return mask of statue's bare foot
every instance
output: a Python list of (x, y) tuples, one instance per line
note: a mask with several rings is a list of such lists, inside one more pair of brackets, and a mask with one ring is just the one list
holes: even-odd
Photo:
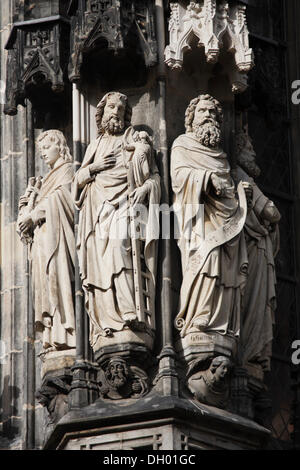
[(202, 331), (204, 331), (207, 327), (209, 323), (209, 318), (208, 316), (204, 316), (197, 319), (193, 322), (193, 326), (198, 329)]

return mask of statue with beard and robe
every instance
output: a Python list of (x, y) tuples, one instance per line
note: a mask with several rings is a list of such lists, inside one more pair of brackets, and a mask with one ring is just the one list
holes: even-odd
[(275, 264), (274, 259), (279, 250), (279, 230), (278, 226), (281, 216), (273, 202), (264, 195), (254, 181), (260, 176), (260, 170), (255, 161), (255, 154), (250, 137), (247, 132), (241, 131), (236, 138), (237, 167), (235, 171), (237, 182), (243, 182), (251, 185), (253, 194), (244, 229), (246, 239), (249, 265), (248, 270), (248, 277), (243, 298), (243, 308), (241, 334), (243, 357), (244, 364), (251, 363), (260, 365), (263, 370), (270, 370), (271, 347), (273, 336), (274, 312), (276, 308), (276, 296), (275, 289), (276, 283)]
[(222, 110), (218, 101), (209, 95), (201, 95), (191, 101), (186, 111), (185, 118), (186, 133), (178, 137), (173, 143), (171, 155), (171, 177), (179, 229), (178, 244), (181, 254), (183, 279), (180, 294), (179, 311), (174, 322), (182, 339), (192, 334), (201, 332), (207, 334), (230, 336), (234, 345), (240, 332), (240, 313), (242, 292), (246, 282), (247, 254), (243, 231), (247, 210), (246, 194), (242, 184), (236, 189), (230, 173), (230, 166), (226, 155), (220, 147), (222, 116)]
[[(148, 332), (154, 330), (154, 309), (156, 256), (155, 227), (158, 223), (158, 215), (155, 209), (160, 200), (160, 179), (156, 165), (149, 136), (144, 132), (137, 132), (130, 126), (131, 109), (126, 96), (117, 92), (110, 92), (105, 95), (97, 106), (96, 119), (99, 135), (88, 147), (80, 169), (75, 174), (73, 190), (76, 205), (80, 211), (77, 246), (81, 278), (85, 297), (85, 304), (90, 320), (90, 343), (96, 352), (109, 342), (104, 339), (114, 338), (118, 332), (126, 332), (114, 340), (120, 342), (130, 341), (130, 332), (144, 327)], [(129, 211), (138, 206), (146, 207), (145, 229), (141, 244), (128, 229), (134, 217)], [(141, 298), (146, 291), (146, 299)]]
[(31, 277), (36, 330), (42, 333), (43, 352), (48, 353), (52, 351), (74, 349), (76, 345), (75, 330), (75, 318), (73, 296), (75, 245), (74, 226), (74, 205), (71, 193), (71, 185), (74, 174), (72, 160), (64, 135), (59, 130), (49, 130), (42, 133), (37, 140), (41, 155), (50, 169), (49, 173), (43, 178), (39, 177), (30, 178), (26, 192), (20, 199), (19, 203), (18, 226), (18, 233), (22, 241), (29, 246), (29, 257), (31, 265)]

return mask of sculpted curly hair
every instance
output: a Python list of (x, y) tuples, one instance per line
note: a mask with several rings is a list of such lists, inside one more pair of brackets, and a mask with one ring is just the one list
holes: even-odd
[(212, 102), (217, 112), (217, 119), (220, 125), (222, 124), (223, 119), (223, 115), (222, 108), (219, 102), (209, 94), (203, 94), (191, 100), (186, 110), (185, 115), (185, 124), (186, 132), (192, 132), (193, 128), (192, 127), (196, 107), (201, 100), (208, 101)]
[(47, 130), (40, 134), (36, 141), (37, 145), (40, 146), (42, 142), (45, 138), (48, 138), (53, 142), (59, 146), (59, 154), (64, 160), (68, 162), (72, 162), (72, 157), (64, 135), (61, 131), (54, 129), (56, 130)]
[(98, 104), (97, 107), (97, 111), (95, 116), (98, 132), (98, 136), (103, 134), (104, 133), (104, 129), (102, 126), (102, 119), (104, 111), (104, 109), (106, 105), (108, 97), (112, 95), (118, 95), (118, 96), (125, 104), (125, 108), (124, 123), (125, 129), (131, 125), (132, 109), (128, 101), (128, 100), (127, 96), (118, 92), (107, 92), (109, 93), (105, 94)]

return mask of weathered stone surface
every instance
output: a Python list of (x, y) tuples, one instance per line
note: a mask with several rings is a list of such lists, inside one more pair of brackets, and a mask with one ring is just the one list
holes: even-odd
[(128, 402), (126, 407), (113, 404), (105, 404), (98, 402), (91, 406), (69, 413), (59, 422), (54, 431), (45, 444), (45, 449), (70, 449), (129, 450), (144, 448), (148, 450), (197, 449), (226, 449), (236, 450), (257, 449), (265, 445), (269, 436), (269, 431), (250, 420), (231, 413), (190, 400), (185, 400), (172, 397), (153, 396), (141, 398), (135, 403)]
[[(242, 232), (247, 212), (244, 190), (240, 185), (237, 198), (233, 181), (230, 174), (230, 166), (220, 146), (222, 111), (218, 102), (209, 95), (201, 95), (190, 102), (186, 112), (186, 134), (177, 138), (173, 144), (171, 158), (171, 174), (174, 197), (174, 203), (179, 205), (178, 216), (180, 231), (178, 238), (178, 245), (181, 251), (183, 278), (180, 297), (179, 311), (174, 323), (184, 341), (189, 334), (189, 344), (184, 345), (190, 349), (198, 349), (194, 344), (199, 343), (198, 355), (205, 353), (205, 339), (207, 340), (206, 353), (212, 353), (211, 343), (218, 339), (218, 334), (227, 338), (238, 337), (240, 325), (240, 311), (241, 295), (246, 276), (247, 256), (244, 237)], [(206, 334), (201, 338), (197, 338), (202, 331)]]
[(45, 351), (59, 349), (70, 349), (75, 347), (75, 321), (72, 283), (74, 279), (75, 238), (74, 233), (74, 207), (70, 191), (73, 174), (73, 169), (71, 155), (62, 132), (55, 130), (49, 130), (40, 135), (37, 142), (40, 147), (41, 155), (45, 160), (51, 171), (44, 178), (38, 177), (31, 177), (26, 190), (19, 202), (18, 227), (18, 233), (22, 241), (29, 246), (33, 302), (34, 306), (36, 330), (42, 332), (43, 338), (43, 346)]
[[(150, 336), (148, 344), (153, 340), (151, 331), (155, 329), (155, 314), (154, 310), (156, 259), (155, 218), (155, 205), (159, 203), (160, 195), (159, 177), (152, 151), (150, 138), (146, 132), (136, 132), (130, 127), (131, 109), (126, 96), (116, 92), (105, 95), (98, 105), (96, 117), (99, 136), (88, 148), (81, 167), (74, 177), (74, 195), (77, 207), (80, 209), (78, 246), (81, 277), (85, 294), (85, 305), (90, 318), (90, 339), (94, 352), (113, 343), (115, 337), (117, 342), (127, 340), (125, 331), (129, 329), (144, 332), (137, 336), (139, 342), (145, 334)], [(146, 198), (150, 201), (146, 207), (149, 211), (148, 228), (147, 234), (142, 238), (136, 235), (134, 216), (132, 212), (137, 204), (143, 204)], [(128, 216), (131, 216), (131, 238), (128, 232)]]
[[(0, 448), (42, 448), (46, 429), (49, 429), (47, 448), (125, 449), (145, 448), (154, 449), (238, 449), (259, 448), (266, 443), (267, 432), (243, 415), (264, 423), (261, 417), (269, 406), (262, 380), (264, 374), (257, 362), (234, 368), (231, 374), (230, 409), (237, 410), (235, 415), (198, 402), (209, 399), (209, 392), (197, 386), (199, 377), (208, 376), (212, 358), (222, 355), (229, 357), (240, 354), (238, 335), (197, 331), (173, 339), (173, 320), (178, 311), (176, 307), (182, 280), (179, 255), (175, 240), (162, 240), (159, 244), (155, 335), (126, 326), (114, 336), (99, 337), (94, 356), (88, 345), (89, 318), (78, 308), (77, 313), (79, 345), (75, 364), (74, 356), (49, 352), (44, 363), (39, 358), (43, 348), (41, 341), (35, 337), (27, 248), (22, 246), (15, 234), (19, 199), (24, 192), (30, 177), (48, 174), (46, 164), (35, 155), (34, 142), (43, 129), (58, 128), (63, 130), (70, 146), (75, 123), (80, 122), (78, 139), (74, 139), (74, 152), (78, 168), (87, 145), (98, 136), (94, 117), (99, 98), (112, 89), (117, 89), (126, 94), (133, 108), (132, 123), (138, 131), (146, 131), (151, 136), (163, 182), (163, 202), (169, 203), (169, 166), (168, 153), (175, 138), (184, 132), (182, 116), (189, 101), (200, 93), (209, 93), (222, 103), (224, 114), (223, 133), (225, 150), (231, 163), (235, 164), (234, 135), (240, 122), (247, 122), (247, 111), (241, 111), (232, 92), (243, 91), (247, 84), (247, 75), (236, 67), (235, 56), (229, 49), (229, 30), (236, 2), (230, 2), (229, 12), (224, 1), (214, 3), (224, 8), (213, 19), (224, 27), (224, 31), (215, 31), (216, 38), (224, 41), (206, 58), (205, 47), (197, 48), (195, 39), (190, 42), (191, 49), (185, 51), (182, 70), (178, 74), (169, 67), (145, 67), (156, 62), (155, 42), (163, 52), (165, 46), (164, 33), (168, 25), (162, 15), (167, 2), (156, 1), (156, 29), (153, 24), (155, 17), (152, 9), (150, 21), (145, 21), (144, 10), (155, 2), (121, 2), (120, 8), (139, 4), (129, 22), (123, 25), (123, 33), (132, 19), (137, 20), (133, 30), (142, 29), (139, 38), (146, 48), (137, 52), (138, 41), (132, 41), (128, 49), (116, 46), (117, 54), (111, 48), (120, 41), (109, 30), (105, 36), (101, 30), (107, 19), (102, 13), (119, 2), (96, 0), (87, 3), (90, 18), (96, 18), (96, 24), (83, 25), (89, 38), (80, 37), (80, 49), (76, 49), (78, 26), (84, 15), (75, 11), (80, 2), (54, 1), (14, 1), (1, 1), (1, 45), (4, 50), (13, 21), (25, 21), (58, 14), (67, 15), (67, 5), (71, 7), (70, 14), (76, 16), (72, 29), (73, 55), (69, 70), (71, 79), (79, 80), (80, 112), (77, 120), (71, 118), (71, 91), (66, 81), (64, 94), (41, 94), (33, 82), (34, 68), (26, 77), (28, 87), (34, 92), (33, 110), (28, 100), (26, 109), (19, 106), (18, 115), (1, 119), (1, 218), (1, 307), (0, 332), (6, 348), (1, 365), (0, 400), (3, 416), (0, 426)], [(279, 72), (285, 49), (267, 40), (260, 36), (251, 39), (263, 51), (262, 70), (252, 72), (257, 81), (253, 93), (251, 111), (260, 128), (253, 135), (256, 141), (261, 134), (263, 145), (257, 148), (262, 160), (269, 159), (272, 165), (266, 172), (269, 190), (275, 190), (279, 178), (283, 192), (286, 178), (276, 177), (273, 189), (272, 178), (279, 160), (285, 172), (290, 172), (292, 159), (286, 143), (265, 157), (265, 147), (275, 146), (268, 131), (261, 124), (261, 114), (268, 115), (268, 123), (277, 125), (279, 102), (284, 101), (282, 89), (286, 84)], [(72, 410), (62, 421), (47, 427), (48, 411), (34, 398), (34, 391), (41, 388), (41, 378), (52, 374), (57, 367), (72, 366), (73, 381), (66, 393), (45, 394), (58, 403), (53, 408), (56, 422), (65, 412), (68, 404)], [(247, 2), (260, 32), (261, 25), (270, 23), (270, 35), (275, 39), (281, 23), (273, 2)], [(289, 439), (292, 426), (286, 423), (292, 414), (290, 410), (291, 396), (287, 388), (275, 395), (273, 428), (283, 430), (284, 439)], [(109, 361), (120, 357), (129, 371), (121, 388), (115, 387), (107, 372)], [(284, 308), (279, 309), (278, 318), (285, 317), (284, 329), (277, 332), (282, 348), (287, 337), (288, 317), (293, 318), (292, 295), (286, 309), (280, 293)], [(286, 217), (282, 225), (284, 230), (283, 238), (292, 253), (294, 238), (292, 234), (293, 217)], [(271, 376), (274, 383), (283, 377), (288, 384), (289, 366), (287, 359), (285, 366)], [(272, 21), (256, 12), (261, 11), (260, 3), (267, 3), (272, 12)], [(143, 154), (149, 144), (147, 136), (141, 134), (137, 147)], [(5, 51), (1, 56), (1, 80), (5, 80), (7, 59)], [(241, 10), (241, 34), (248, 40), (244, 14)], [(292, 194), (285, 194), (287, 205), (290, 212), (295, 205)], [(197, 5), (189, 9), (191, 15), (187, 22), (197, 21)], [(78, 271), (76, 297), (78, 307), (82, 297)], [(292, 124), (294, 131), (293, 143), (298, 140), (297, 117)], [(283, 251), (282, 259), (285, 265), (294, 263)], [(46, 44), (40, 44), (39, 61), (45, 52)], [(36, 77), (41, 73), (43, 62), (37, 64)], [(100, 6), (103, 20), (97, 22)], [(104, 36), (111, 41), (109, 46), (102, 41)], [(188, 389), (188, 379), (197, 381)], [(279, 400), (286, 408), (281, 415)], [(285, 121), (283, 135), (289, 136)], [(139, 374), (131, 371), (133, 367), (140, 368)], [(271, 94), (277, 97), (274, 105)], [(184, 8), (192, 2), (184, 1)]]
[(238, 166), (236, 170), (237, 182), (242, 181), (249, 184), (252, 195), (245, 225), (245, 232), (249, 265), (247, 281), (243, 300), (242, 345), (243, 364), (253, 363), (261, 367), (264, 372), (270, 370), (273, 333), (273, 326), (275, 319), (274, 314), (276, 307), (276, 291), (275, 258), (279, 250), (279, 230), (278, 226), (281, 216), (278, 210), (272, 201), (264, 195), (255, 182), (260, 174), (260, 169), (255, 162), (255, 154), (250, 137), (246, 131), (241, 131), (237, 136), (237, 158)]

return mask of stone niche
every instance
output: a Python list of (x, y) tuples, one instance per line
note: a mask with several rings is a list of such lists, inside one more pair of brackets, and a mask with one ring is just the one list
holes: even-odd
[(17, 114), (19, 104), (25, 106), (27, 98), (32, 104), (34, 126), (39, 129), (65, 128), (70, 117), (71, 103), (70, 84), (67, 79), (67, 63), (69, 55), (69, 38), (70, 26), (68, 18), (59, 14), (48, 17), (15, 22), (5, 47), (8, 51), (7, 62), (7, 73), (6, 102), (4, 108), (4, 113), (12, 116)]

